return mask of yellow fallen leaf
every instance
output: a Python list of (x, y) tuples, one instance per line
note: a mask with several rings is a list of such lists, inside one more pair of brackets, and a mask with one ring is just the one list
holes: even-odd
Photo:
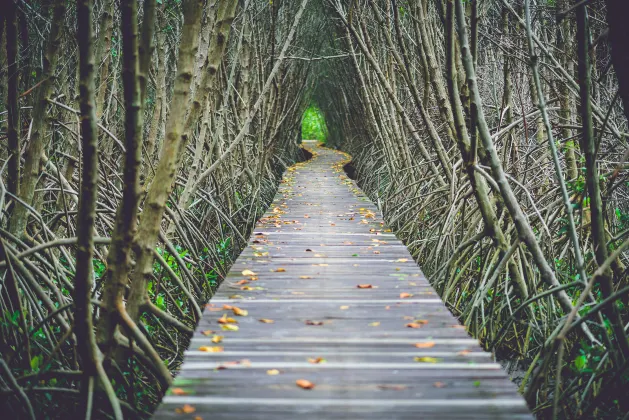
[(246, 316), (248, 315), (248, 311), (234, 306), (234, 307), (231, 308), (234, 314), (238, 316)]
[(318, 358), (308, 358), (308, 362), (312, 364), (316, 364), (325, 363), (326, 361), (327, 360), (321, 357), (316, 357)]
[(307, 380), (303, 379), (300, 379), (296, 381), (296, 385), (303, 389), (310, 390), (314, 388), (315, 386), (313, 383)]
[(274, 320), (268, 319), (259, 319), (259, 321), (266, 324), (270, 324), (274, 323)]
[(409, 260), (406, 258), (401, 258), (399, 259), (398, 259), (394, 262), (406, 262)]
[(222, 330), (227, 331), (238, 331), (239, 329), (240, 328), (236, 325), (230, 324), (225, 324), (221, 326)]
[(203, 335), (208, 336), (214, 334), (215, 331), (211, 330), (204, 330), (206, 331), (202, 331), (202, 333)]
[(432, 357), (425, 356), (423, 357), (414, 357), (414, 361), (416, 362), (429, 363), (436, 363), (440, 360), (439, 359)]
[(312, 279), (312, 277), (311, 276), (303, 275), (304, 276), (299, 276), (300, 279)]
[(223, 352), (224, 350), (224, 348), (220, 346), (209, 347), (207, 346), (201, 346), (200, 348), (199, 346), (199, 351), (207, 352), (212, 353), (216, 353)]
[(269, 369), (271, 370), (267, 370), (267, 374), (270, 375), (279, 375), (280, 373), (280, 371), (276, 369)]
[(435, 342), (430, 341), (428, 342), (424, 342), (416, 343), (415, 346), (417, 348), (431, 348), (435, 346)]
[(212, 343), (221, 343), (224, 337), (223, 336), (215, 335), (214, 335), (212, 339), (211, 338)]
[(409, 298), (413, 296), (413, 294), (405, 292), (404, 292), (400, 294), (400, 298), (402, 299), (407, 298)]
[(340, 307), (341, 310), (345, 310), (349, 309), (349, 306), (345, 305), (341, 306)]
[(242, 271), (242, 275), (245, 276), (254, 276), (257, 274), (251, 270), (247, 269), (246, 269)]
[(224, 315), (220, 318), (219, 318), (217, 322), (220, 324), (235, 324), (239, 323), (234, 319), (226, 316), (228, 315), (226, 314), (222, 314)]
[(380, 322), (372, 322), (368, 324), (370, 325), (368, 326), (375, 327), (376, 327), (380, 325)]
[(273, 271), (278, 272), (284, 272), (286, 271), (285, 268), (279, 267), (281, 268), (277, 268), (276, 270)]

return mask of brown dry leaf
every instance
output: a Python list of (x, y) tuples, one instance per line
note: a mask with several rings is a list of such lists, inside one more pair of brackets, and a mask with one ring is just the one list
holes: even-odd
[(443, 388), (447, 386), (444, 382), (435, 382), (433, 385), (434, 387), (439, 388)]
[(229, 324), (225, 324), (221, 326), (222, 330), (227, 331), (234, 331), (234, 332), (239, 330), (239, 328), (237, 325)]
[(248, 311), (234, 306), (234, 307), (231, 308), (233, 313), (237, 316), (243, 316), (243, 317), (248, 315)]
[(195, 412), (196, 410), (196, 408), (188, 404), (186, 404), (182, 407), (174, 409), (176, 413), (181, 413), (190, 414)]
[(273, 271), (278, 272), (286, 272), (285, 268), (279, 267), (281, 268), (277, 268), (276, 270)]
[(260, 322), (267, 324), (271, 324), (274, 323), (274, 320), (268, 319), (259, 319), (259, 323)]
[(408, 328), (413, 328), (418, 329), (416, 328), (421, 328), (421, 324), (417, 323), (407, 323), (405, 326)]
[(374, 287), (370, 284), (359, 284), (358, 283), (357, 288), (362, 289), (367, 289), (372, 288)]
[(321, 357), (316, 357), (318, 358), (308, 358), (308, 362), (312, 364), (316, 364), (325, 363), (326, 361), (327, 360)]
[(409, 298), (413, 296), (413, 294), (405, 292), (404, 292), (400, 294), (400, 298), (402, 299)]
[(431, 341), (427, 342), (423, 342), (417, 343), (415, 345), (416, 348), (431, 348), (435, 346), (435, 342)]
[(304, 251), (308, 252), (312, 252), (312, 250), (311, 249), (307, 249)]
[(199, 351), (207, 352), (212, 353), (219, 353), (224, 351), (224, 348), (220, 346), (215, 346), (211, 347), (207, 346), (201, 346), (200, 348), (199, 346)]
[(296, 385), (303, 389), (308, 390), (310, 390), (314, 388), (315, 386), (313, 383), (307, 380), (303, 379), (300, 379), (296, 381)]
[(299, 276), (300, 279), (312, 279), (312, 276), (302, 275), (304, 276)]
[(180, 388), (174, 388), (169, 391), (174, 395), (179, 395), (177, 396), (186, 395), (189, 394), (184, 389)]
[(319, 326), (323, 325), (324, 324), (323, 321), (318, 321), (306, 320), (305, 323), (306, 325)]
[(216, 335), (215, 334), (211, 340), (212, 343), (217, 343), (215, 344), (221, 343), (224, 337), (222, 336)]
[(241, 280), (235, 283), (237, 285), (243, 285), (248, 283), (251, 281), (244, 279)]
[(279, 375), (280, 373), (280, 371), (276, 369), (270, 369), (269, 371), (268, 369), (266, 373), (269, 375)]

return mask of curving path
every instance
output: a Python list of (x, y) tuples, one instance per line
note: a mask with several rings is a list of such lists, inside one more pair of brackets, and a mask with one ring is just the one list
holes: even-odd
[(195, 334), (178, 377), (156, 413), (155, 419), (259, 419), (272, 420), (333, 419), (438, 419), (448, 418), (503, 419), (532, 418), (510, 379), (449, 312), (412, 259), (405, 245), (386, 229), (375, 205), (342, 173), (343, 153), (315, 147), (317, 157), (289, 169), (268, 212), (260, 221), (250, 241), (207, 308)]

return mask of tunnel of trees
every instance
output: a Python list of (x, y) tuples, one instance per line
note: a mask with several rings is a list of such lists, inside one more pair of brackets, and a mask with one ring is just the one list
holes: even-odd
[(628, 126), (629, 104), (629, 28), (624, 0), (76, 0), (5, 1), (0, 9), (0, 212), (0, 406), (14, 418), (52, 418), (76, 412), (79, 417), (148, 418), (172, 381), (202, 310), (272, 199), (286, 167), (299, 160), (304, 112), (315, 103), (318, 122), (325, 121), (326, 145), (351, 153), (359, 186), (382, 208), (389, 226), (403, 239), (437, 291), (466, 328), (504, 361), (530, 406), (540, 418), (625, 418), (629, 410), (628, 274), (629, 218)]

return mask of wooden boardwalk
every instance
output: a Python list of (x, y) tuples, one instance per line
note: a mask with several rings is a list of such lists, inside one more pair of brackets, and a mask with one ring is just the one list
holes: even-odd
[(155, 419), (253, 419), (276, 420), (331, 419), (403, 419), (454, 418), (499, 419), (532, 418), (523, 400), (500, 367), (459, 324), (433, 290), (402, 243), (385, 228), (376, 206), (342, 173), (343, 154), (318, 147), (315, 159), (289, 169), (270, 209), (260, 221), (250, 241), (207, 308), (195, 334), (178, 377), (156, 413)]

